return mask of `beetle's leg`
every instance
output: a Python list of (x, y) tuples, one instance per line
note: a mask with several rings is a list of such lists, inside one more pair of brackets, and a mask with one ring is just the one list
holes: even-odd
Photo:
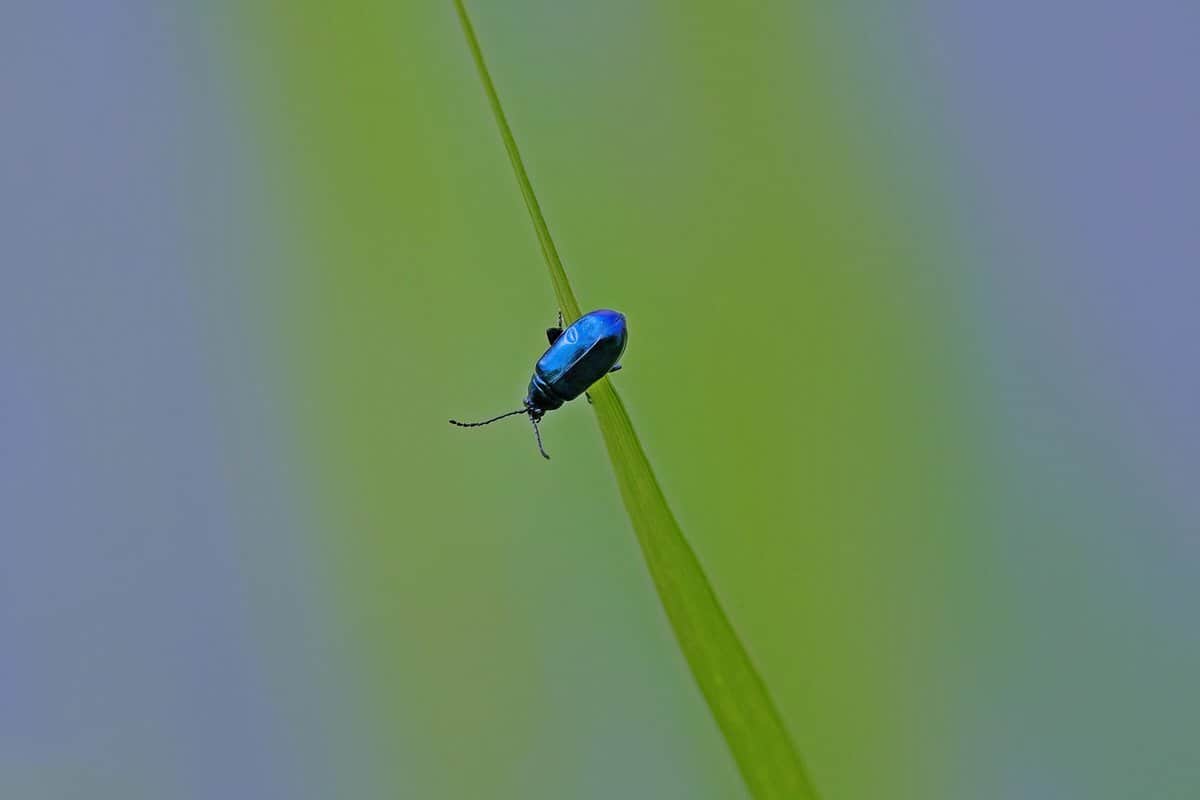
[(535, 434), (536, 443), (540, 453), (546, 459), (549, 461), (550, 457), (544, 449), (540, 434), (539, 425), (540, 415), (536, 416), (530, 413), (530, 418)]
[(561, 308), (557, 313), (557, 325), (546, 329), (547, 339), (552, 346), (561, 335), (565, 327), (563, 314)]
[[(608, 371), (608, 375), (622, 369), (622, 364), (616, 364)], [(589, 405), (593, 404), (592, 397), (591, 399), (590, 393), (585, 392), (585, 396)]]

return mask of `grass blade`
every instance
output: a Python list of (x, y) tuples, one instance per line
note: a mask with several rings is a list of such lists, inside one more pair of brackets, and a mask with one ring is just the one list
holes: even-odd
[[(750, 792), (757, 798), (817, 798), (797, 752), (761, 678), (732, 627), (698, 561), (670, 509), (618, 393), (606, 378), (591, 388), (598, 421), (622, 497), (658, 593), (690, 669), (736, 761)], [(545, 221), (462, 0), (454, 0), (459, 18), (536, 232), (561, 309), (569, 321), (579, 318), (580, 309)]]
[(623, 500), (659, 595), (690, 668), (754, 797), (759, 798), (817, 798), (801, 761), (762, 680), (726, 616), (693, 551), (673, 516), (620, 398), (607, 379), (591, 389), (599, 424)]
[(567, 280), (565, 272), (524, 166), (520, 153), (488, 70), (473, 27), (462, 0), (455, 0), (460, 20), (493, 113), (537, 235), (560, 308), (568, 322), (573, 321), (581, 315), (581, 309)]

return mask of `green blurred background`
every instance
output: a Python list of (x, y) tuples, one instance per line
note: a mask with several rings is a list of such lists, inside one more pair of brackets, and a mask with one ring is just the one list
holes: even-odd
[[(20, 454), (5, 467), (18, 548), (5, 566), (6, 713), (0, 714), (0, 788), (6, 797), (726, 798), (744, 796), (740, 779), (676, 648), (624, 514), (590, 409), (575, 403), (546, 419), (547, 464), (522, 423), (462, 432), (444, 421), (487, 417), (518, 405), (556, 309), (546, 270), (449, 2), (17, 5), (2, 35), (17, 109), (6, 156), (11, 233), (5, 268), (10, 439)], [(1195, 340), (1195, 168), (1196, 113), (1172, 101), (1198, 59), (1167, 12), (1131, 32), (1122, 13), (1044, 11), (1035, 3), (970, 11), (946, 2), (906, 7), (519, 1), (468, 5), (581, 305), (622, 309), (632, 336), (617, 382), (674, 510), (770, 688), (824, 798), (1187, 798), (1200, 792), (1195, 473), (1200, 461)], [(1141, 46), (1132, 74), (1110, 64), (1107, 53)]]

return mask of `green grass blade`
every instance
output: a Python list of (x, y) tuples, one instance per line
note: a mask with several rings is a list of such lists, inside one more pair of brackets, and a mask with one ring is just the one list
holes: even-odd
[[(817, 798), (802, 762), (762, 680), (719, 603), (708, 580), (669, 507), (620, 397), (606, 378), (591, 388), (595, 411), (623, 501), (659, 595), (686, 660), (754, 798)], [(546, 224), (463, 2), (454, 0), (462, 26), (545, 257), (558, 302), (569, 321), (580, 316), (580, 309)]]
[(550, 275), (559, 305), (567, 321), (573, 321), (581, 315), (580, 307), (569, 284), (560, 258), (551, 236), (525, 168), (518, 148), (487, 67), (473, 27), (462, 0), (455, 0), (459, 17), (493, 113), (537, 235)]
[(754, 797), (759, 798), (817, 798), (802, 763), (761, 678), (732, 627), (666, 501), (620, 397), (606, 379), (591, 389), (598, 420), (623, 500), (661, 600), (689, 666)]

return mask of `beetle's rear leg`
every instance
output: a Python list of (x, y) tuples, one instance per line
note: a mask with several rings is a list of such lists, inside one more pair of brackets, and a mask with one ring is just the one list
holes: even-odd
[[(624, 365), (617, 364), (610, 368), (607, 374), (611, 374), (616, 372), (622, 369)], [(585, 396), (589, 405), (593, 403), (589, 393), (585, 392)]]

